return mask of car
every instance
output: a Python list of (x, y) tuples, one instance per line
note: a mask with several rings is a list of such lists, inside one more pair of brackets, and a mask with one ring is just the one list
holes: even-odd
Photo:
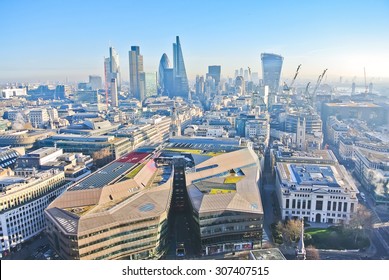
[(362, 192), (360, 192), (360, 195), (363, 201), (366, 201), (366, 197), (364, 193)]
[(177, 243), (176, 250), (176, 256), (181, 258), (185, 257), (186, 253), (185, 247), (183, 242), (182, 244), (181, 242), (179, 243)]

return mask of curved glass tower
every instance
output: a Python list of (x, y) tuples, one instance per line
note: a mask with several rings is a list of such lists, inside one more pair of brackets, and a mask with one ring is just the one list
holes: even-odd
[(262, 53), (261, 56), (262, 67), (263, 85), (265, 86), (269, 86), (269, 91), (272, 95), (273, 94), (278, 92), (279, 84), (283, 61), (283, 57), (279, 55), (270, 53)]
[(165, 52), (160, 59), (158, 74), (158, 94), (161, 95), (169, 95), (167, 94), (168, 90), (168, 74), (167, 72), (169, 68), (170, 70), (170, 62)]

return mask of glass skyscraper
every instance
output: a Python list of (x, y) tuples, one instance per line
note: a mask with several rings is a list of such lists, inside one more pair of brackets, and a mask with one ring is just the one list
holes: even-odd
[(176, 36), (176, 43), (173, 43), (173, 77), (174, 93), (169, 95), (171, 96), (169, 97), (179, 96), (184, 98), (188, 98), (189, 92), (189, 86), (185, 67), (179, 36)]
[(207, 76), (211, 76), (215, 81), (216, 88), (219, 85), (221, 76), (221, 66), (219, 65), (211, 65), (213, 66), (208, 66), (208, 72)]
[(170, 62), (165, 52), (160, 59), (158, 74), (158, 94), (161, 95), (169, 95), (169, 92), (172, 91), (172, 85), (170, 85), (172, 82), (169, 83), (167, 75), (168, 76), (169, 74), (167, 73), (169, 69), (172, 70), (170, 64)]
[(145, 74), (143, 68), (143, 57), (140, 53), (140, 49), (139, 46), (131, 46), (131, 50), (129, 52), (129, 69), (130, 87), (130, 91), (133, 96), (139, 100), (143, 101), (145, 97), (146, 86), (145, 81)]
[(278, 92), (283, 61), (283, 57), (279, 55), (275, 54), (267, 53), (262, 53), (261, 56), (262, 67), (263, 85), (265, 86), (269, 86), (269, 91), (272, 95)]
[(117, 86), (119, 90), (121, 87), (121, 77), (120, 73), (119, 56), (115, 49), (111, 46), (109, 49), (109, 57), (104, 60), (105, 80), (106, 86), (110, 89), (111, 80), (114, 78), (117, 82)]

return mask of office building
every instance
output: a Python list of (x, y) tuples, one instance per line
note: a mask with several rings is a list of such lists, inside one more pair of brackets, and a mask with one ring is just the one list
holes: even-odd
[(26, 149), (30, 149), (35, 145), (37, 141), (41, 140), (56, 134), (55, 131), (43, 129), (44, 130), (10, 130), (0, 134), (0, 147), (4, 147), (8, 146), (15, 147), (23, 147)]
[(118, 107), (119, 104), (118, 99), (117, 82), (117, 80), (116, 78), (112, 78), (111, 81), (111, 106), (114, 107)]
[(172, 69), (170, 65), (170, 62), (166, 54), (165, 52), (160, 59), (158, 74), (158, 94), (160, 95), (169, 96), (169, 93), (173, 91), (173, 82)]
[(216, 88), (217, 87), (218, 87), (220, 82), (221, 74), (221, 66), (219, 65), (215, 65), (211, 66), (208, 66), (208, 70), (207, 77), (209, 76), (213, 78), (215, 81)]
[(348, 119), (350, 118), (365, 121), (368, 125), (372, 124), (379, 125), (387, 123), (387, 115), (383, 106), (371, 103), (363, 102), (351, 102), (347, 103), (327, 103), (323, 104), (322, 114), (322, 118), (324, 125), (330, 116), (336, 116), (340, 119)]
[(236, 76), (235, 85), (235, 92), (239, 95), (245, 95), (245, 82), (243, 77), (242, 76), (238, 76), (237, 78)]
[(0, 169), (8, 168), (9, 167), (13, 167), (16, 161), (21, 154), (20, 152), (24, 149), (13, 149), (9, 147), (0, 147)]
[(276, 156), (275, 170), (276, 176), (276, 192), (280, 208), (282, 219), (291, 219), (295, 218), (302, 219), (309, 222), (339, 224), (346, 223), (350, 221), (352, 214), (356, 211), (358, 203), (357, 196), (358, 191), (352, 179), (344, 167), (338, 163), (334, 154), (329, 150), (316, 150), (318, 151), (308, 153), (300, 152), (288, 153), (282, 154), (280, 151)]
[(84, 103), (92, 104), (96, 104), (100, 102), (100, 97), (97, 90), (78, 90), (75, 95), (75, 101), (80, 104), (86, 104)]
[(143, 57), (140, 53), (140, 49), (139, 46), (131, 46), (131, 50), (129, 52), (129, 67), (130, 93), (141, 102), (144, 100), (145, 96), (146, 86), (145, 79), (145, 75), (143, 67)]
[(64, 172), (54, 169), (40, 172), (31, 177), (19, 177), (15, 176), (7, 177), (0, 177), (0, 237), (1, 239), (0, 252), (7, 252), (36, 235), (43, 231), (45, 227), (44, 210), (49, 204), (65, 190), (67, 186), (65, 179)]
[(16, 97), (27, 97), (27, 88), (4, 88), (6, 89), (1, 89), (0, 95), (0, 99), (10, 99)]
[[(258, 185), (260, 178), (261, 171), (258, 157), (250, 147), (242, 147), (237, 139), (223, 139), (194, 137), (178, 137), (169, 139), (169, 143), (166, 149), (162, 151), (161, 158), (165, 159), (169, 157), (173, 160), (180, 154), (186, 163), (185, 179), (174, 183), (175, 191), (180, 189), (175, 185), (184, 184), (185, 194), (187, 191), (188, 211), (193, 214), (189, 223), (195, 236), (191, 241), (192, 246), (206, 255), (259, 248), (262, 235), (263, 210)], [(172, 199), (172, 205), (179, 207), (182, 202)], [(180, 170), (180, 165), (174, 165), (175, 169)]]
[(115, 49), (111, 46), (109, 49), (109, 57), (104, 59), (104, 63), (105, 79), (106, 87), (110, 90), (111, 90), (110, 85), (111, 87), (111, 81), (113, 78), (117, 79), (117, 90), (120, 91), (121, 87), (121, 75), (119, 61), (119, 56)]
[(159, 258), (168, 251), (168, 225), (167, 221), (172, 194), (173, 174), (172, 169), (169, 165), (156, 164), (153, 157), (153, 149), (143, 149), (138, 151), (134, 151), (107, 165), (98, 171), (71, 186), (62, 196), (57, 199), (45, 210), (46, 216), (48, 237), (51, 245), (62, 258), (67, 259), (99, 260), (104, 259), (142, 259)]
[(132, 146), (129, 139), (123, 138), (117, 138), (113, 136), (88, 136), (84, 135), (62, 134), (58, 134), (46, 139), (39, 141), (39, 147), (55, 147), (63, 149), (64, 152), (71, 153), (82, 153), (86, 155), (89, 155), (95, 158), (110, 160), (114, 160), (127, 153), (132, 150)]
[(157, 73), (155, 72), (153, 73), (145, 73), (145, 95), (146, 99), (147, 97), (156, 96), (157, 94)]
[(262, 53), (261, 55), (262, 69), (262, 81), (264, 86), (269, 86), (269, 93), (271, 94), (275, 94), (278, 92), (279, 86), (282, 67), (283, 61), (283, 57), (279, 55), (268, 53)]
[(94, 75), (90, 75), (89, 78), (89, 83), (88, 83), (90, 88), (93, 90), (98, 90), (103, 88), (102, 83), (102, 78), (99, 76)]
[(176, 36), (176, 43), (173, 43), (173, 81), (174, 93), (169, 96), (170, 98), (177, 96), (187, 99), (189, 94), (189, 86), (186, 72), (184, 60), (180, 42), (179, 37), (180, 36)]

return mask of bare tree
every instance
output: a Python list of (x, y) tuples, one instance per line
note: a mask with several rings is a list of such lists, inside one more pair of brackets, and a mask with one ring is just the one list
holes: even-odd
[(106, 148), (102, 149), (93, 153), (92, 156), (93, 159), (97, 167), (101, 167), (110, 162), (112, 154), (109, 148)]
[(354, 231), (355, 233), (355, 241), (354, 241), (356, 244), (360, 232), (366, 234), (366, 231), (371, 229), (372, 228), (373, 218), (371, 212), (363, 205), (359, 204), (357, 210), (353, 215), (348, 226), (348, 228)]

